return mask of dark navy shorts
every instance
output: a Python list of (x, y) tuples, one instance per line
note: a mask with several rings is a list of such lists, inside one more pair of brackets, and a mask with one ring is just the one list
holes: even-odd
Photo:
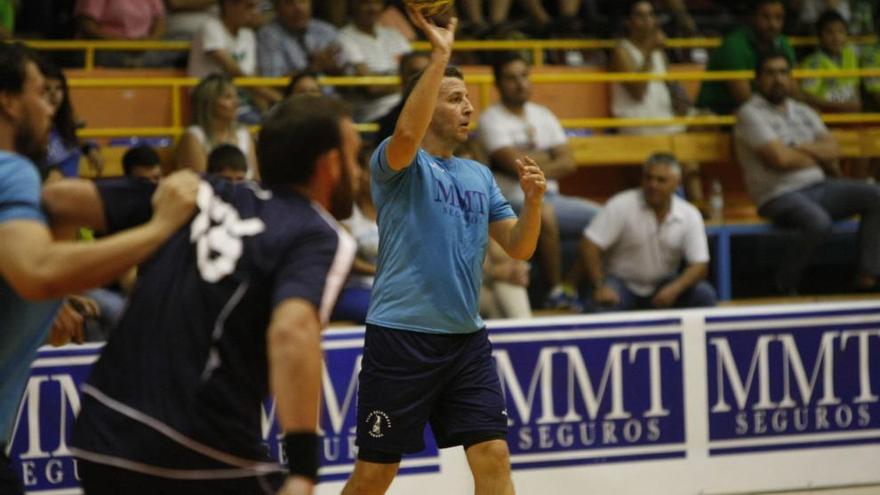
[(506, 408), (486, 329), (471, 334), (443, 335), (391, 329), (369, 324), (366, 328), (363, 362), (359, 377), (357, 442), (360, 459), (373, 462), (399, 462), (401, 454), (415, 453), (424, 449), (423, 435), (425, 426), (429, 422), (439, 448), (462, 445), (466, 448), (482, 441), (505, 438), (507, 431)]

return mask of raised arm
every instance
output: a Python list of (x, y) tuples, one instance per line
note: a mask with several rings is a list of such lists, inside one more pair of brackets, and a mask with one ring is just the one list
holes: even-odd
[(386, 151), (388, 165), (396, 172), (410, 165), (419, 149), (431, 121), (443, 76), (451, 54), (457, 20), (454, 16), (445, 29), (425, 19), (421, 12), (408, 6), (409, 16), (415, 25), (424, 32), (432, 47), (430, 62), (404, 105), (392, 136), (387, 144)]

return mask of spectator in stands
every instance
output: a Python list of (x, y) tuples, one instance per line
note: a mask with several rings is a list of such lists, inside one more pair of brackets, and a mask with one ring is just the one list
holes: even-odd
[(309, 69), (322, 74), (339, 75), (343, 73), (348, 63), (346, 55), (339, 41), (337, 29), (327, 22), (312, 18), (312, 0), (274, 0), (276, 15), (275, 20), (262, 28), (258, 34), (258, 56), (260, 73), (264, 76), (277, 77), (286, 77), (297, 71)]
[[(793, 65), (795, 61), (795, 55), (786, 37), (782, 35), (785, 13), (785, 6), (783, 0), (757, 0), (753, 6), (751, 26), (742, 27), (725, 36), (720, 47), (711, 54), (707, 67), (709, 71), (753, 70), (760, 53), (775, 50), (785, 54)], [(750, 82), (745, 80), (733, 81), (705, 81), (702, 85), (697, 102), (697, 107), (708, 109), (717, 114), (724, 115), (732, 114), (751, 96), (752, 90)]]
[[(431, 55), (427, 52), (409, 52), (401, 57), (398, 68), (398, 75), (401, 83), (401, 87), (405, 88), (409, 87), (410, 80), (416, 75), (420, 73), (428, 65)], [(385, 115), (378, 119), (379, 129), (374, 141), (378, 143), (392, 135), (403, 106), (403, 101), (401, 101)]]
[[(848, 42), (847, 22), (837, 11), (829, 10), (822, 14), (816, 24), (820, 44), (819, 49), (805, 58), (800, 66), (805, 69), (837, 71), (842, 70), (857, 70), (859, 66), (859, 57), (856, 47)], [(801, 88), (806, 102), (821, 112), (860, 112), (862, 107), (860, 93), (860, 81), (858, 77), (844, 77), (842, 78), (814, 78), (801, 80)]]
[[(257, 75), (257, 48), (256, 39), (251, 27), (259, 22), (258, 0), (219, 0), (220, 18), (211, 18), (204, 23), (192, 42), (187, 70), (190, 77), (204, 78), (212, 74), (224, 74), (230, 77), (244, 77)], [(259, 122), (259, 111), (281, 100), (281, 93), (271, 88), (254, 87), (240, 95), (242, 106), (239, 119), (248, 123)]]
[(162, 172), (160, 155), (150, 146), (145, 144), (140, 144), (129, 148), (123, 156), (122, 161), (124, 176), (142, 179), (158, 185)]
[[(349, 63), (353, 65), (355, 74), (360, 76), (375, 75), (394, 75), (398, 69), (400, 57), (411, 51), (409, 43), (397, 30), (376, 24), (384, 6), (384, 0), (354, 0), (352, 4), (353, 10), (352, 22), (340, 31), (339, 40), (348, 56)], [(374, 121), (386, 114), (400, 102), (400, 88), (396, 86), (383, 85), (361, 87), (352, 97), (355, 106), (355, 119), (360, 122), (369, 122)]]
[(542, 219), (539, 255), (544, 274), (551, 289), (547, 301), (548, 306), (563, 307), (576, 304), (579, 269), (568, 270), (569, 277), (565, 285), (562, 280), (560, 239), (578, 239), (599, 208), (596, 204), (585, 199), (560, 194), (557, 180), (573, 172), (575, 168), (574, 157), (561, 124), (548, 108), (531, 102), (530, 68), (519, 53), (507, 53), (493, 67), (496, 87), (499, 92), (501, 101), (484, 110), (479, 119), (478, 132), (484, 148), (489, 154), (499, 188), (517, 212), (522, 208), (524, 199), (516, 174), (516, 160), (526, 155), (532, 157), (540, 166), (548, 179), (544, 202), (548, 206)]
[[(681, 181), (681, 170), (674, 156), (664, 153), (656, 153), (648, 159), (643, 170), (641, 188), (628, 190), (616, 195), (609, 200), (584, 233), (582, 248), (589, 276), (594, 288), (593, 303), (596, 310), (621, 310), (678, 307), (701, 307), (714, 306), (716, 302), (715, 290), (704, 280), (708, 273), (709, 251), (702, 216), (696, 208), (674, 194)], [(683, 260), (687, 266), (680, 272)]]
[(103, 40), (159, 40), (165, 35), (165, 9), (161, 0), (77, 0), (75, 12), (79, 22), (80, 33), (84, 38)]
[(212, 150), (208, 157), (207, 170), (208, 174), (221, 177), (233, 183), (237, 183), (245, 180), (248, 170), (248, 166), (246, 157), (237, 146), (230, 144), (221, 144)]
[(304, 71), (293, 74), (289, 83), (285, 90), (285, 97), (300, 94), (311, 94), (320, 95), (324, 93), (323, 89), (319, 82), (317, 73), (310, 71)]
[(859, 271), (855, 280), (856, 288), (865, 289), (875, 287), (880, 268), (880, 190), (875, 186), (852, 180), (835, 178), (840, 174), (835, 162), (839, 154), (838, 145), (816, 112), (791, 98), (791, 67), (787, 54), (773, 51), (761, 57), (755, 67), (757, 93), (738, 111), (735, 132), (736, 155), (743, 170), (747, 189), (758, 207), (758, 213), (778, 226), (797, 229), (800, 234), (799, 242), (791, 244), (780, 265), (774, 281), (776, 289), (784, 294), (796, 292), (803, 271), (817, 246), (829, 235), (833, 221), (856, 215), (861, 215), (859, 242)]
[[(626, 36), (619, 40), (611, 55), (610, 70), (616, 72), (665, 74), (667, 70), (667, 61), (665, 53), (666, 36), (657, 24), (652, 4), (647, 0), (635, 0), (627, 3), (628, 8), (625, 20)], [(676, 110), (673, 106), (673, 99), (668, 86), (664, 81), (655, 80), (612, 84), (611, 114), (617, 118), (673, 118), (678, 113), (685, 113), (687, 108)], [(684, 131), (684, 126), (674, 126), (660, 127), (623, 127), (619, 132), (627, 134), (670, 134)]]
[(166, 38), (173, 40), (181, 40), (190, 41), (194, 39), (204, 24), (212, 19), (220, 18), (220, 10), (217, 0), (164, 0), (167, 12), (167, 21)]
[(256, 161), (254, 141), (247, 128), (237, 123), (236, 116), (236, 109), (238, 105), (236, 88), (228, 77), (215, 74), (205, 78), (195, 88), (192, 95), (192, 125), (186, 129), (181, 138), (176, 153), (176, 163), (178, 168), (190, 168), (198, 172), (205, 172), (207, 164), (207, 157), (213, 149), (221, 144), (231, 144), (237, 146), (248, 159), (247, 179), (256, 179), (258, 172)]
[(46, 96), (53, 113), (53, 126), (50, 134), (48, 151), (45, 162), (41, 167), (44, 176), (48, 175), (49, 170), (57, 170), (65, 177), (79, 177), (79, 165), (82, 155), (86, 156), (87, 162), (96, 176), (100, 176), (103, 171), (103, 160), (98, 146), (93, 143), (81, 143), (77, 135), (77, 123), (70, 99), (66, 76), (57, 66), (43, 59), (40, 64), (46, 83)]
[(373, 151), (364, 147), (359, 154), (359, 161), (362, 171), (359, 177), (359, 181), (351, 216), (341, 222), (354, 238), (357, 244), (357, 252), (347, 282), (339, 296), (331, 318), (337, 321), (353, 321), (360, 324), (365, 322), (370, 301), (370, 297), (376, 273), (376, 265), (378, 260), (379, 236), (377, 221), (377, 211), (372, 200), (369, 167), (369, 158)]
[[(163, 0), (77, 0), (75, 11), (80, 36), (88, 39), (107, 40), (159, 40), (164, 37), (166, 25)], [(160, 65), (164, 61), (162, 53), (152, 52), (100, 51), (96, 54), (95, 61), (98, 65), (117, 66), (127, 66)]]

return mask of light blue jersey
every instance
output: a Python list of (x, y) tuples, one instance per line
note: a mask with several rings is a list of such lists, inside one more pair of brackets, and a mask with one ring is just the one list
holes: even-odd
[[(59, 305), (57, 301), (31, 302), (21, 299), (4, 279), (0, 278), (0, 446), (7, 442), (11, 433), (20, 400), (25, 389), (31, 364), (36, 355), (37, 350), (45, 341), (47, 334)], [(40, 208), (40, 180), (36, 167), (23, 156), (0, 151), (0, 224), (11, 221), (34, 221), (46, 224), (46, 219)]]
[(465, 334), (480, 330), (484, 325), (479, 315), (479, 291), (482, 281), (482, 267), (488, 242), (489, 223), (515, 217), (513, 210), (501, 193), (489, 169), (476, 162), (455, 157), (444, 159), (434, 157), (420, 149), (411, 165), (398, 173), (388, 166), (386, 152), (387, 139), (378, 146), (371, 159), (371, 177), (372, 197), (377, 209), (380, 240), (377, 274), (372, 291), (367, 323), (395, 329), (432, 333)]

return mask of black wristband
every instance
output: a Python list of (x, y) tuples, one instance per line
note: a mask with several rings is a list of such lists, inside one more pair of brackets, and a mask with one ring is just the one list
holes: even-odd
[(283, 440), (290, 474), (302, 476), (317, 482), (319, 465), (318, 454), (318, 437), (316, 433), (312, 432), (296, 432), (294, 433), (286, 433)]

